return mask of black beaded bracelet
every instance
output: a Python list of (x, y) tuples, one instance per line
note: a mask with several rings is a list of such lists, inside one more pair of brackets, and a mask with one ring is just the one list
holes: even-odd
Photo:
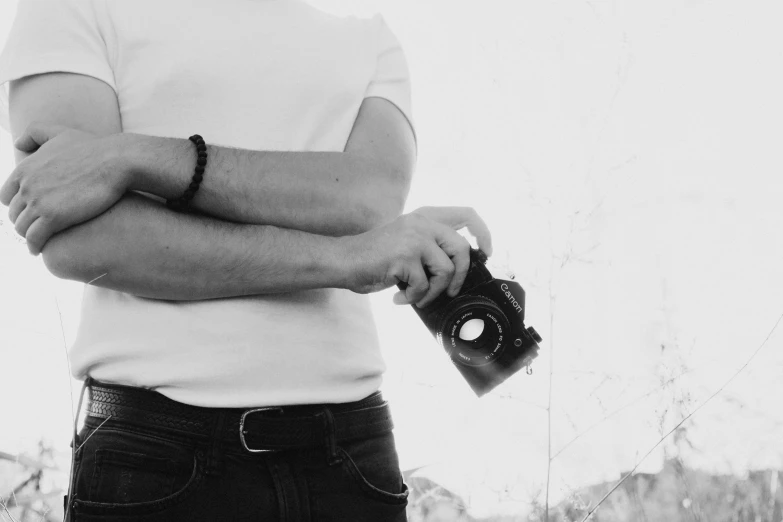
[(200, 135), (197, 134), (190, 137), (189, 140), (197, 146), (197, 164), (193, 178), (188, 188), (180, 198), (175, 200), (167, 200), (166, 206), (171, 209), (180, 212), (187, 211), (189, 202), (193, 198), (199, 187), (199, 184), (202, 180), (207, 160), (206, 143)]

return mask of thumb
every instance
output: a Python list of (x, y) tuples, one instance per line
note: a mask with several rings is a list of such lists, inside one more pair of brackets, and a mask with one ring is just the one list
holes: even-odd
[(401, 305), (405, 305), (410, 304), (408, 301), (404, 291), (399, 291), (394, 294), (393, 299), (393, 303), (396, 304)]
[(23, 133), (14, 143), (14, 147), (23, 152), (33, 152), (48, 141), (68, 129), (65, 126), (57, 124), (41, 122), (31, 122), (27, 127)]

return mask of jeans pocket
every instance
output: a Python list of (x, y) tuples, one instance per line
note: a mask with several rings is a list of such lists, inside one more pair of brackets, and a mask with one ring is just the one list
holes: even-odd
[(393, 433), (390, 432), (382, 435), (343, 443), (338, 447), (338, 451), (342, 457), (342, 467), (365, 494), (375, 500), (393, 504), (406, 504), (409, 492), (401, 473)]
[(139, 516), (157, 513), (184, 502), (197, 491), (204, 477), (202, 459), (203, 453), (195, 448), (125, 428), (103, 427), (89, 432), (89, 438), (84, 438), (78, 453), (72, 509), (78, 521), (78, 514), (97, 516)]
[(176, 464), (173, 459), (157, 457), (141, 453), (134, 453), (104, 448), (96, 449), (94, 468), (88, 498), (96, 502), (128, 504), (155, 501), (170, 496), (173, 492), (174, 481), (181, 472), (177, 470)]

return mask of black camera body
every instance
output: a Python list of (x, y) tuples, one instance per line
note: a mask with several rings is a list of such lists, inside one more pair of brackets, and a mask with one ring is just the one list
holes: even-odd
[[(425, 325), (450, 356), (453, 363), (476, 394), (480, 397), (493, 389), (522, 368), (528, 366), (537, 357), (541, 338), (534, 328), (524, 326), (525, 292), (517, 282), (494, 279), (486, 266), (487, 256), (480, 250), (470, 249), (470, 267), (459, 294), (452, 298), (444, 292), (424, 309), (411, 305)], [(479, 330), (477, 337), (471, 334)]]

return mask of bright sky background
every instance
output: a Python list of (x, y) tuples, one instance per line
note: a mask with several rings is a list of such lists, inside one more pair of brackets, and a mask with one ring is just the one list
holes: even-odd
[[(553, 501), (590, 482), (614, 479), (634, 466), (668, 430), (720, 388), (757, 350), (783, 312), (782, 170), (783, 118), (783, 33), (779, 28), (783, 8), (778, 1), (632, 0), (486, 1), (313, 1), (317, 5), (349, 12), (383, 12), (406, 49), (413, 80), (414, 114), (419, 142), (418, 170), (408, 205), (474, 205), (492, 227), (496, 248), (494, 275), (504, 278), (502, 267), (511, 268), (527, 292), (527, 321), (545, 338), (532, 376), (518, 375), (483, 399), (475, 398), (410, 309), (391, 305), (391, 291), (373, 298), (389, 371), (382, 389), (393, 406), (402, 468), (417, 467), (466, 496), (477, 516), (496, 510), (522, 512), (522, 504), (544, 490), (547, 472), (547, 397), (552, 364), (552, 453), (589, 429), (552, 461)], [(67, 451), (71, 409), (65, 351), (58, 310), (68, 344), (78, 323), (79, 285), (53, 279), (6, 227), (0, 228), (0, 391), (4, 412), (0, 433), (0, 451), (32, 451), (41, 435)], [(783, 333), (779, 329), (740, 375), (685, 425), (694, 450), (679, 449), (687, 464), (727, 473), (783, 466), (783, 350)], [(0, 133), (0, 180), (13, 169), (10, 137)], [(0, 41), (4, 40), (14, 12), (14, 1), (0, 3)], [(639, 468), (655, 472), (664, 459), (663, 445)]]

